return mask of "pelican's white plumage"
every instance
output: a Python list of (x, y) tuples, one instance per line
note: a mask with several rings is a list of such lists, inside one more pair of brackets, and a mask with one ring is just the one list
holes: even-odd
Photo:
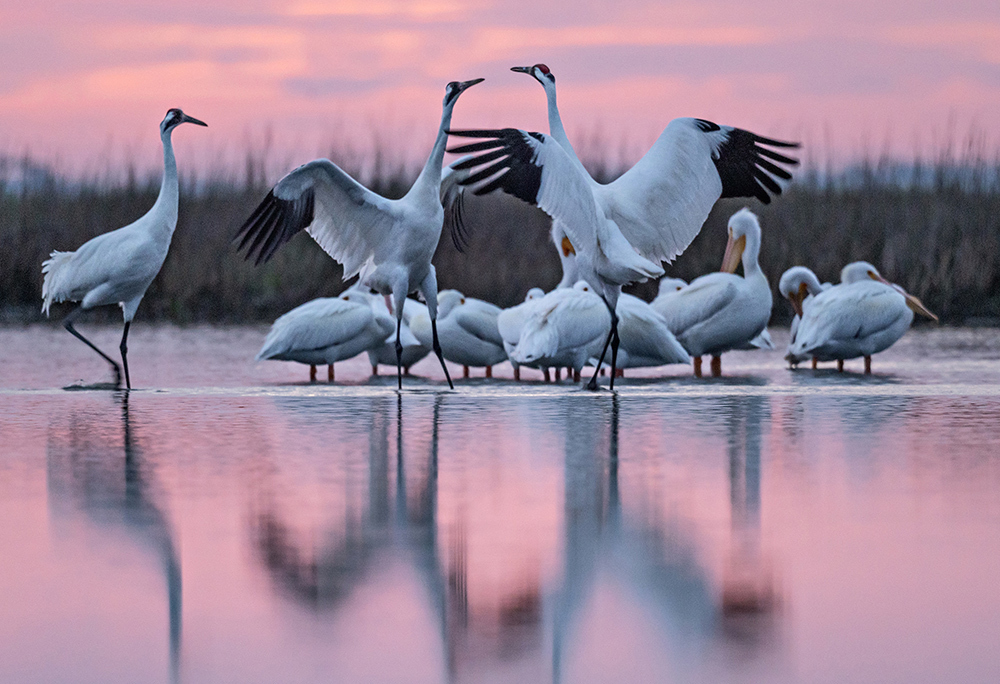
[[(329, 160), (318, 159), (299, 167), (280, 180), (238, 232), (239, 249), (247, 248), (246, 258), (255, 258), (258, 264), (270, 258), (279, 247), (303, 229), (332, 257), (344, 265), (344, 279), (357, 275), (362, 286), (393, 297), (398, 339), (405, 297), (418, 289), (428, 303), (433, 336), (436, 337), (437, 279), (431, 259), (437, 247), (444, 219), (441, 201), (442, 162), (453, 109), (461, 92), (484, 79), (447, 84), (437, 137), (423, 169), (406, 195), (398, 200), (390, 200), (366, 188)], [(438, 346), (434, 347), (450, 386), (451, 380)], [(402, 388), (402, 362), (398, 357), (398, 383)], [(397, 342), (396, 348), (400, 358), (403, 346)]]
[[(466, 367), (486, 367), (489, 376), (491, 367), (508, 359), (496, 320), (501, 312), (499, 307), (484, 301), (465, 296), (457, 290), (444, 290), (439, 294), (438, 301), (439, 311), (438, 326), (441, 348), (445, 359)], [(418, 314), (411, 320), (411, 330), (422, 343), (427, 344), (431, 341), (430, 316)]]
[(586, 282), (580, 280), (571, 288), (561, 288), (554, 290), (530, 305), (530, 315), (524, 323), (518, 343), (510, 353), (510, 358), (519, 364), (543, 367), (572, 368), (578, 373), (588, 361), (599, 354), (610, 323), (610, 315), (605, 304)]
[(937, 320), (917, 298), (907, 293), (900, 287), (885, 280), (874, 266), (867, 262), (856, 262), (846, 265), (841, 273), (841, 283), (818, 294), (804, 311), (794, 342), (789, 349), (790, 358), (799, 362), (812, 356), (821, 361), (839, 361), (865, 356), (865, 372), (870, 374), (870, 356), (888, 348), (902, 337), (912, 322), (915, 311)]
[[(484, 140), (451, 149), (457, 153), (482, 153), (453, 166), (457, 169), (483, 168), (458, 182), (468, 185), (480, 184), (474, 193), (485, 194), (498, 188), (542, 209), (553, 218), (555, 232), (563, 232), (576, 252), (576, 276), (590, 283), (606, 303), (611, 313), (607, 342), (611, 345), (613, 367), (618, 349), (616, 306), (622, 285), (663, 275), (660, 263), (679, 255), (699, 232), (712, 206), (721, 197), (756, 196), (766, 203), (782, 189), (772, 176), (790, 180), (791, 173), (774, 163), (793, 164), (797, 162), (768, 148), (795, 146), (700, 119), (676, 119), (669, 124), (651, 150), (631, 169), (609, 185), (598, 184), (582, 166), (567, 138), (556, 107), (554, 78), (544, 65), (514, 68), (534, 76), (545, 87), (549, 102), (550, 136), (513, 129), (454, 131), (450, 134)], [(588, 387), (596, 389), (596, 373)]]
[(833, 285), (827, 283), (822, 285), (818, 278), (812, 270), (803, 266), (793, 266), (786, 270), (782, 275), (779, 281), (779, 294), (790, 302), (793, 308), (794, 316), (790, 325), (789, 343), (786, 358), (794, 364), (798, 363), (791, 353), (791, 348), (795, 341), (803, 312), (812, 302), (814, 297)]
[(371, 295), (353, 287), (335, 298), (321, 298), (310, 301), (284, 314), (274, 322), (256, 359), (293, 361), (313, 366), (321, 364), (331, 365), (338, 361), (349, 359), (361, 353), (378, 347), (394, 332), (395, 322), (384, 307), (378, 309)]
[(679, 363), (690, 363), (691, 359), (687, 352), (669, 330), (663, 317), (653, 309), (650, 304), (624, 292), (619, 299), (616, 311), (619, 319), (619, 332), (621, 340), (618, 368), (657, 367), (663, 365)]
[[(657, 309), (679, 341), (695, 360), (696, 373), (700, 373), (699, 357), (706, 354), (713, 355), (713, 373), (721, 372), (721, 362), (716, 360), (722, 353), (748, 343), (759, 335), (765, 329), (771, 313), (772, 296), (766, 277), (761, 270), (758, 261), (761, 237), (761, 231), (756, 216), (747, 209), (742, 209), (729, 219), (729, 242), (724, 260), (724, 272), (714, 273), (699, 277)], [(740, 277), (732, 273), (739, 259), (743, 262), (744, 276)]]
[(180, 109), (170, 109), (160, 124), (160, 133), (164, 159), (164, 171), (159, 194), (152, 208), (133, 223), (89, 240), (73, 252), (53, 251), (43, 264), (42, 311), (48, 316), (52, 302), (79, 301), (81, 305), (64, 319), (65, 328), (87, 344), (111, 364), (120, 385), (120, 371), (116, 363), (74, 329), (73, 322), (83, 311), (98, 306), (116, 304), (121, 305), (125, 325), (120, 348), (128, 389), (130, 382), (127, 359), (127, 338), (130, 324), (147, 289), (160, 270), (168, 252), (178, 215), (179, 191), (178, 176), (171, 135), (175, 127), (186, 122), (206, 127), (204, 122), (184, 114)]
[(535, 287), (528, 290), (523, 302), (500, 312), (497, 319), (498, 330), (503, 341), (503, 345), (514, 370), (515, 379), (520, 380), (519, 363), (509, 357), (519, 341), (523, 327), (529, 316), (533, 305), (545, 295), (544, 291), (540, 288)]

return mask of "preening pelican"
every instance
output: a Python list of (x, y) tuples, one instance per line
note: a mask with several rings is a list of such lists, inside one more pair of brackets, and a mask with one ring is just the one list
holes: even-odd
[(805, 309), (789, 354), (792, 359), (801, 361), (812, 356), (821, 361), (836, 360), (841, 371), (845, 360), (864, 356), (866, 374), (871, 374), (871, 356), (888, 348), (900, 338), (910, 326), (915, 312), (937, 321), (937, 317), (927, 309), (919, 299), (898, 286), (889, 282), (869, 262), (855, 262), (845, 266), (841, 273), (841, 284), (824, 291), (817, 295)]
[[(712, 357), (712, 376), (721, 376), (721, 353), (740, 347), (757, 337), (765, 329), (771, 313), (772, 296), (766, 277), (761, 270), (758, 261), (761, 238), (761, 230), (756, 216), (745, 208), (733, 214), (728, 223), (729, 237), (720, 273), (713, 273), (697, 278), (658, 310), (665, 318), (667, 325), (694, 360), (694, 375), (701, 377), (701, 356), (709, 353)], [(736, 268), (742, 259), (744, 277), (735, 276)]]
[[(400, 329), (400, 342), (403, 348), (401, 358), (404, 371), (404, 375), (408, 375), (411, 367), (431, 352), (431, 346), (423, 344), (412, 332), (409, 326), (410, 319), (421, 311), (427, 317), (427, 306), (408, 297), (404, 305), (403, 320)], [(378, 375), (378, 365), (396, 365), (395, 334), (391, 333), (382, 345), (373, 350), (368, 351), (369, 360), (372, 366), (372, 375)], [(393, 315), (387, 304), (380, 299), (373, 304), (378, 310)]]
[[(779, 293), (791, 303), (794, 313), (790, 328), (790, 335), (788, 349), (785, 358), (794, 365), (798, 363), (791, 354), (791, 348), (795, 341), (799, 324), (805, 308), (812, 303), (813, 297), (832, 286), (831, 284), (821, 284), (818, 278), (812, 270), (803, 266), (793, 266), (785, 271), (782, 275), (779, 282)], [(812, 357), (812, 368), (817, 368), (817, 359)]]
[[(452, 135), (483, 140), (450, 149), (459, 154), (476, 153), (473, 158), (452, 165), (457, 170), (483, 167), (458, 182), (475, 186), (477, 196), (500, 189), (542, 209), (552, 217), (576, 251), (577, 276), (591, 284), (605, 301), (611, 320), (601, 361), (611, 345), (612, 368), (615, 364), (619, 342), (615, 309), (622, 285), (663, 275), (660, 262), (669, 261), (681, 253), (699, 232), (713, 205), (721, 197), (755, 196), (765, 203), (782, 189), (774, 177), (789, 180), (792, 174), (777, 164), (794, 165), (798, 162), (769, 148), (798, 146), (699, 119), (676, 119), (669, 124), (651, 149), (633, 168), (608, 185), (599, 184), (586, 172), (570, 145), (556, 110), (554, 77), (544, 65), (514, 68), (531, 74), (543, 84), (549, 99), (550, 136), (516, 129), (451, 131)], [(597, 389), (597, 371), (587, 387)]]
[[(466, 297), (458, 290), (444, 290), (438, 296), (440, 341), (444, 359), (463, 365), (463, 377), (469, 377), (469, 367), (486, 367), (486, 377), (492, 377), (492, 366), (507, 359), (502, 338), (498, 330), (497, 319), (502, 309), (485, 301)], [(430, 317), (417, 314), (410, 322), (411, 330), (418, 339), (426, 345), (431, 339)]]
[(387, 311), (374, 306), (373, 297), (355, 286), (335, 298), (321, 298), (310, 301), (284, 314), (274, 322), (256, 359), (293, 361), (310, 365), (310, 381), (316, 380), (316, 364), (328, 364), (328, 381), (334, 381), (334, 362), (351, 358), (363, 352), (379, 347), (393, 331), (394, 321)]
[(571, 288), (560, 288), (548, 293), (530, 307), (530, 313), (524, 324), (517, 344), (510, 353), (510, 358), (520, 364), (542, 367), (573, 368), (574, 379), (578, 379), (580, 371), (587, 362), (599, 354), (609, 323), (610, 315), (604, 303), (585, 281), (579, 281)]
[(97, 306), (117, 304), (123, 309), (124, 329), (119, 348), (125, 373), (126, 387), (131, 388), (127, 357), (127, 340), (130, 324), (147, 289), (159, 271), (166, 257), (177, 221), (179, 196), (178, 175), (171, 137), (173, 129), (185, 122), (203, 126), (208, 125), (175, 108), (169, 110), (159, 127), (164, 159), (164, 171), (159, 195), (152, 208), (143, 216), (129, 225), (93, 238), (73, 252), (53, 251), (43, 265), (42, 311), (48, 316), (52, 302), (75, 301), (82, 302), (63, 321), (64, 327), (110, 363), (115, 373), (115, 387), (121, 386), (121, 371), (118, 364), (76, 330), (72, 324), (82, 312)]
[[(530, 288), (527, 293), (525, 299), (522, 303), (501, 311), (497, 318), (498, 330), (503, 341), (504, 350), (508, 354), (508, 358), (519, 340), (525, 323), (530, 314), (532, 303), (541, 299), (545, 293), (541, 288)], [(509, 359), (514, 371), (514, 380), (520, 380), (520, 364), (513, 360)], [(548, 374), (546, 368), (545, 370), (546, 377)]]
[(345, 280), (358, 274), (361, 285), (385, 295), (392, 295), (397, 327), (396, 347), (398, 387), (402, 388), (402, 344), (400, 338), (404, 301), (410, 292), (419, 290), (428, 303), (434, 350), (444, 371), (449, 387), (453, 387), (437, 338), (437, 279), (431, 259), (437, 247), (444, 220), (444, 213), (440, 199), (443, 155), (454, 106), (462, 92), (484, 79), (447, 84), (437, 137), (426, 164), (407, 194), (399, 200), (390, 200), (367, 189), (329, 160), (317, 159), (302, 166), (282, 178), (243, 225), (237, 235), (240, 250), (246, 248), (246, 259), (255, 258), (257, 264), (269, 259), (279, 247), (304, 228), (331, 257), (343, 264)]
[(668, 328), (662, 316), (654, 310), (650, 304), (629, 294), (621, 293), (616, 310), (619, 320), (620, 347), (618, 369), (645, 367), (656, 367), (668, 364), (683, 363), (690, 363), (691, 359), (687, 352)]

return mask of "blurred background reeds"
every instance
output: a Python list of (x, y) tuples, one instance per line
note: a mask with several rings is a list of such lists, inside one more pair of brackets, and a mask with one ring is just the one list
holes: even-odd
[[(693, 244), (667, 270), (668, 275), (688, 280), (719, 268), (726, 238), (726, 219), (745, 205), (759, 214), (764, 232), (761, 263), (775, 290), (781, 271), (794, 264), (808, 265), (824, 280), (837, 282), (841, 266), (860, 258), (872, 262), (890, 279), (920, 297), (942, 320), (953, 324), (1000, 325), (1000, 151), (989, 150), (984, 136), (971, 133), (958, 144), (944, 144), (930, 156), (904, 161), (877, 154), (838, 169), (822, 168), (807, 159), (784, 194), (768, 206), (745, 200), (721, 200)], [(186, 174), (183, 165), (179, 222), (167, 260), (140, 307), (139, 318), (179, 323), (208, 322), (231, 323), (268, 321), (313, 297), (335, 295), (345, 287), (340, 268), (305, 235), (296, 237), (267, 264), (257, 268), (241, 259), (231, 241), (235, 232), (278, 178), (268, 146), (247, 153), (243, 169)], [(0, 323), (26, 323), (40, 320), (41, 263), (53, 249), (73, 250), (93, 236), (132, 222), (150, 208), (159, 190), (159, 171), (139, 173), (132, 164), (84, 178), (63, 178), (47, 165), (24, 155), (0, 157)], [(466, 217), (473, 236), (462, 254), (443, 233), (435, 258), (440, 286), (509, 306), (521, 300), (530, 287), (552, 288), (562, 276), (557, 255), (549, 237), (549, 221), (542, 213), (503, 194), (467, 200)], [(419, 171), (411, 164), (391, 163), (377, 150), (370, 155), (334, 151), (330, 156), (378, 193), (400, 198)], [(624, 170), (615, 153), (594, 144), (581, 153), (595, 177), (609, 181)], [(791, 311), (776, 298), (773, 324), (787, 323)], [(91, 320), (119, 320), (119, 311), (108, 307), (88, 315)], [(651, 300), (657, 285), (651, 282), (631, 288), (638, 295)], [(70, 306), (65, 304), (52, 315), (59, 319)]]

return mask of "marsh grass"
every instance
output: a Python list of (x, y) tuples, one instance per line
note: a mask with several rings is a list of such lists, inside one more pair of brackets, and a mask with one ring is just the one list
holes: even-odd
[[(885, 157), (868, 159), (840, 172), (805, 168), (785, 194), (767, 207), (754, 201), (720, 201), (688, 250), (667, 269), (669, 274), (689, 280), (718, 268), (725, 245), (727, 217), (745, 204), (758, 213), (764, 229), (761, 265), (775, 288), (782, 270), (796, 263), (811, 266), (822, 280), (838, 281), (841, 266), (859, 258), (873, 262), (890, 279), (914, 293), (947, 322), (1000, 322), (1000, 159), (973, 139), (944, 147), (933, 159), (899, 163)], [(344, 288), (339, 267), (305, 236), (298, 236), (259, 269), (241, 260), (230, 239), (269, 188), (267, 151), (246, 154), (245, 169), (182, 178), (179, 220), (167, 260), (140, 307), (139, 317), (183, 323), (267, 321), (314, 297), (335, 295)], [(0, 161), (0, 314), (6, 322), (40, 320), (41, 263), (53, 249), (72, 250), (91, 237), (135, 220), (152, 206), (159, 188), (159, 175), (105, 174), (104, 179), (69, 182), (29, 159)], [(462, 254), (443, 233), (435, 258), (440, 288), (451, 288), (507, 306), (520, 301), (529, 287), (552, 288), (561, 277), (558, 258), (549, 238), (549, 220), (540, 212), (504, 195), (468, 200), (467, 215), (473, 239)], [(401, 197), (417, 172), (378, 154), (365, 167), (359, 154), (346, 169), (362, 175), (369, 187), (390, 197)], [(588, 164), (599, 179), (609, 180), (618, 175), (618, 163), (592, 150)], [(633, 291), (649, 300), (655, 294), (655, 282), (634, 286)], [(786, 322), (790, 311), (776, 298), (774, 323)], [(118, 311), (107, 307), (90, 320), (120, 320)], [(52, 316), (61, 317), (70, 307), (63, 304)]]

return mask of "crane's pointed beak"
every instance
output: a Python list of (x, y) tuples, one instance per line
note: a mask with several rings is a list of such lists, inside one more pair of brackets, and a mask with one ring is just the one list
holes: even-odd
[(512, 71), (521, 73), (532, 74), (532, 67), (528, 66), (516, 66), (509, 69)]
[(476, 84), (483, 82), (486, 79), (482, 78), (479, 78), (459, 83), (459, 92), (462, 92)]
[(797, 291), (789, 294), (788, 298), (792, 305), (794, 312), (801, 319), (804, 315), (803, 302), (808, 293), (808, 291), (803, 283)]
[(182, 120), (182, 122), (186, 122), (191, 123), (205, 127), (209, 126), (204, 122), (200, 120), (190, 116), (184, 113)]

